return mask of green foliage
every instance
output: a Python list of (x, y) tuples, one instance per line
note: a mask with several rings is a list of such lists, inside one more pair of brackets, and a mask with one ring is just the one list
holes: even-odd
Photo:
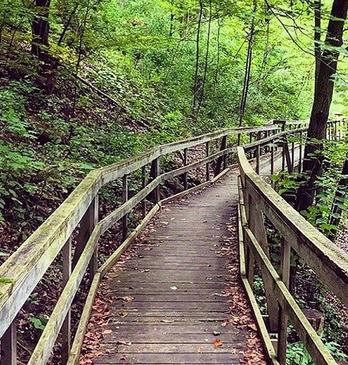
[(30, 324), (36, 329), (42, 331), (44, 330), (46, 325), (48, 321), (48, 319), (44, 317), (40, 317), (30, 316), (28, 319)]
[[(314, 365), (314, 363), (310, 356), (308, 352), (305, 348), (302, 342), (296, 342), (288, 345), (287, 354), (287, 365)], [(330, 352), (332, 354), (336, 361), (345, 360), (347, 359), (347, 356), (341, 351), (340, 347), (337, 343), (333, 342), (327, 342), (325, 345)]]

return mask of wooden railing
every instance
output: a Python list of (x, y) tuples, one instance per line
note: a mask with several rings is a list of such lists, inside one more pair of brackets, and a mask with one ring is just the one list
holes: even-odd
[[(295, 145), (289, 147), (286, 138), (288, 134), (287, 129), (294, 128), (290, 133), (305, 133), (304, 123), (276, 121), (272, 124), (260, 127), (225, 129), (182, 141), (159, 146), (128, 160), (92, 171), (87, 176), (61, 205), (20, 247), (0, 268), (0, 317), (1, 365), (15, 365), (17, 360), (16, 319), (23, 306), (58, 256), (62, 256), (62, 291), (28, 363), (32, 365), (46, 364), (49, 360), (58, 337), (60, 333), (62, 341), (61, 355), (64, 363), (71, 365), (78, 363), (81, 348), (93, 303), (100, 280), (116, 262), (128, 246), (138, 235), (160, 208), (163, 201), (174, 198), (210, 184), (228, 171), (228, 160), (236, 151), (236, 141), (241, 140), (251, 157), (255, 158), (257, 171), (260, 167), (260, 157), (268, 151), (274, 164), (274, 154), (281, 152), (289, 170), (294, 164)], [(120, 179), (122, 180), (122, 194), (123, 202), (116, 210), (99, 220), (99, 209), (98, 196), (101, 188)], [(111, 256), (98, 266), (98, 246), (100, 238), (104, 233), (121, 220), (123, 241)], [(90, 275), (90, 284), (88, 293), (72, 344), (71, 315), (71, 306), (86, 273)], [(184, 188), (182, 192), (161, 200), (161, 187), (167, 180), (183, 175)], [(180, 152), (183, 157), (183, 166), (170, 171), (161, 171), (161, 157)], [(189, 189), (187, 175), (192, 170), (201, 167), (205, 168), (206, 181)], [(128, 229), (127, 216), (140, 204), (142, 205), (143, 219), (131, 233)], [(130, 198), (128, 193), (129, 175), (137, 171), (141, 171), (142, 180), (140, 190)], [(205, 146), (206, 157), (188, 164), (188, 156), (190, 149)], [(146, 209), (145, 201), (150, 197), (153, 202), (151, 209)], [(150, 173), (146, 173), (149, 167)]]
[[(282, 127), (276, 123), (262, 127), (225, 129), (183, 141), (163, 145), (149, 150), (143, 154), (116, 164), (92, 171), (87, 176), (61, 205), (20, 247), (0, 268), (0, 313), (1, 365), (15, 365), (17, 356), (16, 318), (26, 302), (56, 258), (61, 254), (62, 264), (63, 289), (28, 363), (32, 365), (47, 364), (58, 336), (61, 332), (62, 343), (61, 354), (64, 362), (70, 365), (77, 364), (92, 305), (100, 280), (114, 264), (127, 247), (137, 236), (162, 205), (160, 187), (167, 180), (183, 174), (185, 191), (174, 196), (187, 193), (211, 183), (227, 170), (227, 157), (237, 150), (234, 144), (240, 135), (242, 141), (248, 141), (250, 150), (256, 139), (269, 138), (271, 134), (278, 133)], [(122, 178), (123, 196), (123, 204), (104, 218), (99, 219), (98, 191), (105, 185)], [(121, 220), (123, 241), (113, 254), (98, 267), (98, 243), (102, 235)], [(88, 294), (72, 344), (71, 315), (71, 305), (86, 273), (90, 274), (90, 286)], [(182, 151), (184, 166), (168, 172), (161, 172), (160, 157)], [(206, 170), (206, 181), (198, 186), (188, 189), (187, 177), (188, 171), (203, 166)], [(127, 216), (138, 204), (142, 204), (143, 212), (143, 220), (132, 232), (128, 233)], [(139, 169), (142, 173), (142, 182), (139, 192), (129, 198), (128, 193), (129, 175)], [(188, 150), (205, 145), (206, 156), (201, 160), (188, 164)], [(154, 204), (148, 212), (144, 203), (151, 193)], [(147, 167), (151, 167), (150, 179), (146, 178)], [(261, 152), (258, 146), (254, 152), (258, 157)], [(211, 167), (214, 161), (214, 172)], [(213, 152), (214, 145), (218, 146)]]
[[(326, 285), (327, 289), (341, 300), (343, 304), (348, 305), (348, 255), (339, 248), (309, 223), (283, 199), (278, 195), (259, 173), (259, 162), (254, 171), (247, 158), (248, 146), (238, 147), (238, 159), (240, 168), (239, 191), (240, 196), (239, 207), (239, 230), (240, 270), (244, 286), (254, 312), (267, 354), (269, 362), (273, 364), (286, 365), (288, 325), (291, 324), (311, 356), (315, 364), (336, 364), (334, 359), (306, 317), (290, 291), (290, 268), (292, 252), (296, 253), (302, 262), (312, 269), (322, 284)], [(267, 143), (274, 145), (283, 145), (283, 159), (289, 171), (293, 170), (297, 163), (301, 173), (302, 150), (300, 140), (305, 132), (302, 127), (282, 132), (267, 139)], [(266, 296), (267, 316), (262, 316), (254, 294), (255, 270), (261, 275)], [(272, 247), (269, 242), (266, 232), (266, 221), (274, 228), (280, 237), (280, 263), (279, 268), (272, 260)], [(332, 121), (328, 127), (328, 138), (332, 140), (341, 139), (346, 131), (346, 121)], [(289, 146), (284, 145), (284, 136), (297, 136), (297, 142), (291, 142), (292, 147), (289, 153)], [(258, 149), (265, 145), (266, 140), (254, 142), (253, 149), (257, 145)], [(294, 152), (295, 148), (299, 150), (297, 160)]]

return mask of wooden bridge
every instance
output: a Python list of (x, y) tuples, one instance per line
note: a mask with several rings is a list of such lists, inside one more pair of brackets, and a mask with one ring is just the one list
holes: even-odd
[[(227, 129), (158, 147), (123, 162), (92, 171), (62, 204), (0, 268), (0, 315), (1, 365), (17, 364), (16, 317), (51, 265), (61, 253), (63, 286), (62, 292), (28, 363), (32, 365), (56, 363), (51, 357), (59, 336), (61, 362), (70, 365), (79, 363), (87, 329), (94, 332), (99, 341), (97, 353), (85, 345), (83, 355), (94, 364), (260, 364), (265, 363), (286, 365), (288, 327), (291, 323), (316, 364), (337, 364), (290, 292), (290, 258), (293, 251), (314, 271), (321, 282), (347, 306), (348, 302), (348, 256), (312, 226), (275, 192), (266, 178), (278, 170), (301, 171), (306, 125), (298, 122), (278, 122), (262, 127)], [(123, 203), (115, 210), (99, 220), (98, 193), (101, 188), (119, 179), (123, 182)], [(105, 262), (98, 262), (98, 243), (103, 235), (121, 220), (123, 242)], [(76, 330), (71, 329), (71, 305), (85, 277), (90, 277), (89, 291)], [(266, 223), (274, 228), (280, 236), (280, 265), (274, 265), (265, 227)], [(183, 176), (184, 191), (164, 198), (160, 188), (167, 180)], [(254, 295), (255, 275), (261, 275), (265, 291), (267, 313), (261, 313)], [(331, 140), (342, 138), (347, 127), (344, 120), (329, 123), (328, 135)], [(190, 170), (204, 168), (205, 181), (189, 189), (188, 176)], [(142, 182), (138, 192), (129, 197), (129, 175), (141, 170)], [(132, 232), (128, 226), (128, 215), (140, 205), (144, 215), (140, 223)], [(94, 321), (97, 310), (91, 314), (94, 301), (104, 301), (107, 306), (106, 320)], [(173, 170), (168, 163), (161, 165), (165, 157), (178, 153), (182, 155), (183, 166)], [(206, 156), (197, 161), (189, 161), (189, 151), (203, 146)], [(256, 350), (259, 343), (264, 347), (257, 357), (245, 357), (251, 346)], [(135, 240), (153, 219), (157, 222), (142, 240)], [(240, 140), (244, 147), (235, 147)]]

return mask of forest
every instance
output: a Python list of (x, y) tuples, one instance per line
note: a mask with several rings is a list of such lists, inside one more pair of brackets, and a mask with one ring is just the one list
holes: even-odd
[[(224, 129), (239, 128), (266, 128), (281, 124), (286, 131), (286, 122), (307, 126), (305, 139), (293, 133), (287, 142), (293, 147), (292, 169), (284, 155), (284, 145), (271, 141), (266, 147), (246, 155), (256, 161), (265, 154), (283, 149), (283, 169), (269, 175), (267, 181), (298, 213), (342, 251), (348, 252), (348, 137), (337, 131), (348, 110), (347, 14), (348, 0), (25, 0), (0, 0), (0, 265), (0, 287), (13, 283), (5, 271), (7, 261), (56, 210), (84, 179), (100, 169), (136, 156), (158, 146), (193, 138)], [(300, 308), (313, 308), (325, 318), (325, 327), (318, 335), (336, 361), (348, 361), (348, 309), (328, 290), (298, 254), (291, 257), (291, 286)], [(17, 316), (18, 364), (37, 364), (28, 360), (46, 327), (61, 290), (63, 256), (55, 256), (54, 261)], [(99, 213), (104, 216), (135, 195), (138, 184), (145, 189), (146, 165), (141, 172), (131, 171), (132, 181), (123, 178), (101, 187), (99, 194)], [(162, 199), (191, 187), (213, 174), (218, 175), (226, 161), (215, 151), (217, 158), (204, 168), (180, 176), (179, 180), (162, 181)], [(128, 224), (134, 229), (142, 219), (139, 205), (104, 239), (98, 258), (103, 262), (127, 236), (121, 228)], [(162, 158), (161, 171), (175, 170), (221, 146), (214, 140), (205, 147), (184, 149), (175, 156)], [(286, 363), (292, 365), (316, 364), (289, 324)], [(91, 280), (85, 277), (72, 306), (73, 329), (75, 333)], [(220, 149), (244, 144), (271, 136), (268, 130), (262, 138), (262, 133), (238, 134), (238, 139), (227, 133)], [(252, 284), (263, 316), (268, 300), (261, 268)], [(272, 224), (265, 219), (267, 236), (276, 253), (275, 266), (281, 268), (279, 246), (281, 239)], [(64, 340), (61, 335), (50, 359), (51, 364), (68, 363), (64, 356), (59, 354), (59, 347)], [(300, 146), (304, 153), (303, 168), (295, 169), (294, 146)], [(145, 196), (142, 208), (146, 212), (145, 203), (154, 207), (161, 197), (159, 193)], [(161, 174), (152, 163), (148, 176), (154, 180)], [(15, 365), (17, 360), (7, 362), (2, 352), (1, 365)], [(81, 359), (80, 364), (93, 364), (88, 356)], [(250, 359), (244, 364), (264, 364)], [(230, 156), (229, 163), (237, 165), (236, 159)], [(338, 121), (334, 128), (329, 126), (331, 121)]]

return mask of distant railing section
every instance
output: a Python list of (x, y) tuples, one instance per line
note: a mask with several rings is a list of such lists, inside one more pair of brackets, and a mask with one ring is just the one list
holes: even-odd
[[(348, 255), (309, 223), (290, 205), (278, 195), (260, 174), (260, 163), (257, 158), (260, 153), (256, 154), (256, 169), (254, 170), (248, 160), (247, 155), (251, 153), (247, 145), (238, 148), (238, 159), (240, 168), (239, 191), (240, 196), (239, 205), (239, 230), (240, 270), (243, 283), (253, 309), (270, 363), (286, 365), (288, 332), (288, 324), (291, 324), (311, 356), (315, 364), (336, 364), (334, 359), (293, 297), (290, 287), (290, 271), (292, 252), (296, 253), (301, 260), (313, 270), (320, 281), (347, 306), (348, 304)], [(289, 128), (267, 139), (248, 144), (254, 149), (258, 145), (256, 152), (269, 143), (272, 149), (282, 146), (283, 165), (281, 169), (287, 168), (291, 173), (297, 162), (300, 173), (303, 154), (302, 142), (305, 137), (306, 128)], [(254, 279), (256, 270), (260, 273), (264, 285), (267, 307), (267, 322), (262, 315), (254, 295)], [(266, 231), (266, 220), (270, 223), (280, 236), (280, 263), (279, 267), (272, 262), (272, 250)], [(345, 120), (338, 120), (328, 123), (327, 135), (329, 140), (336, 140), (346, 138), (347, 124)], [(272, 164), (272, 150), (269, 156)], [(291, 136), (293, 141), (288, 144)]]

